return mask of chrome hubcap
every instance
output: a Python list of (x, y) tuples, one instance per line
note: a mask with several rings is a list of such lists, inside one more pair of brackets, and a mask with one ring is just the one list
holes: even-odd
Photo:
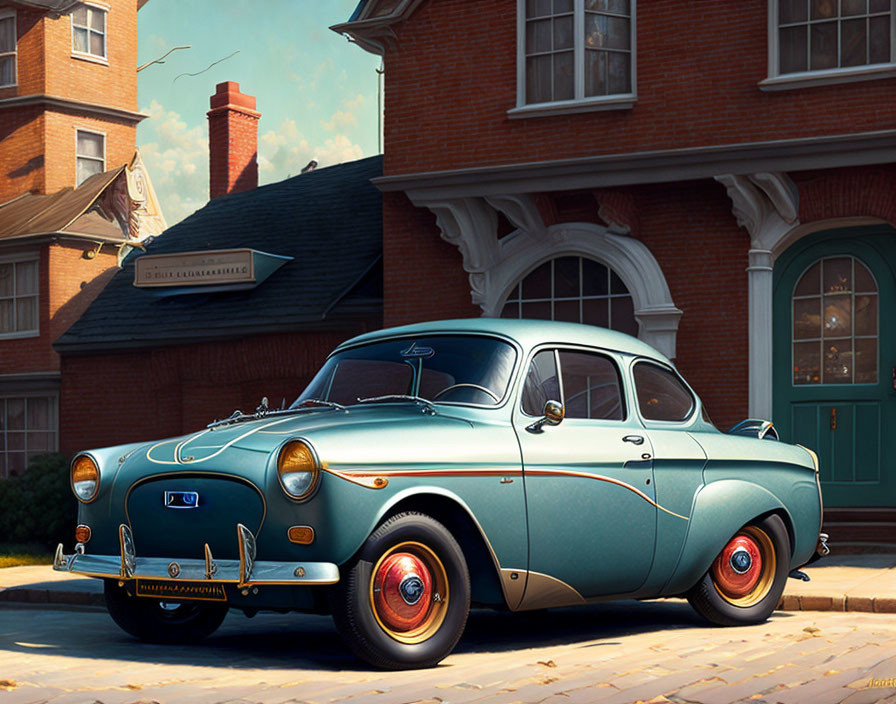
[(403, 578), (399, 586), (399, 592), (404, 602), (409, 605), (415, 605), (421, 598), (425, 590), (425, 586), (423, 581), (417, 574), (410, 574)]
[(731, 555), (729, 562), (733, 571), (738, 574), (745, 574), (750, 570), (753, 561), (749, 552), (742, 547), (738, 547)]

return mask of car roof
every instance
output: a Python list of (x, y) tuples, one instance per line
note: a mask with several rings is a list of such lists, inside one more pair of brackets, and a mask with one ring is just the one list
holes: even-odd
[(514, 339), (526, 350), (541, 344), (575, 344), (611, 350), (637, 356), (643, 356), (659, 360), (671, 365), (670, 361), (653, 347), (642, 341), (627, 334), (605, 328), (584, 324), (539, 320), (488, 318), (479, 318), (440, 320), (417, 323), (374, 331), (357, 336), (341, 344), (337, 349), (387, 338), (417, 334), (458, 333), (492, 333)]

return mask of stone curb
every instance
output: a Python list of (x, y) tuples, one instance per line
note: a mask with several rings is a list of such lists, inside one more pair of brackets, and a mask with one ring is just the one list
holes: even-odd
[(0, 604), (54, 604), (84, 606), (105, 606), (105, 600), (101, 593), (81, 591), (71, 591), (12, 587), (10, 588), (0, 588)]
[(789, 611), (822, 611), (888, 613), (896, 613), (896, 597), (889, 596), (885, 597), (853, 596), (841, 594), (799, 595), (789, 595), (785, 594), (778, 606), (778, 610)]

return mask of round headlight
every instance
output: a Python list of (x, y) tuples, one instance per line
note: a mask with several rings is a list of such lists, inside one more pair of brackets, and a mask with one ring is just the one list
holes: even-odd
[(95, 462), (88, 455), (80, 455), (74, 459), (71, 469), (71, 485), (74, 493), (78, 500), (84, 503), (89, 503), (95, 499), (98, 491), (100, 478), (98, 468)]
[(304, 499), (311, 495), (316, 486), (319, 474), (319, 469), (314, 455), (309, 447), (303, 441), (289, 441), (280, 451), (277, 464), (278, 474), (282, 488), (292, 498), (298, 500)]

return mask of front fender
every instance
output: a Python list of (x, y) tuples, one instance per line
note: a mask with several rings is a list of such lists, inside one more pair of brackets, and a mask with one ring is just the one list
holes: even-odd
[(783, 511), (792, 526), (789, 513), (780, 500), (766, 489), (755, 484), (739, 480), (720, 480), (706, 485), (698, 492), (681, 555), (675, 570), (662, 591), (662, 595), (680, 594), (693, 587), (709, 568), (716, 557), (731, 537), (742, 527), (757, 517), (772, 511)]

